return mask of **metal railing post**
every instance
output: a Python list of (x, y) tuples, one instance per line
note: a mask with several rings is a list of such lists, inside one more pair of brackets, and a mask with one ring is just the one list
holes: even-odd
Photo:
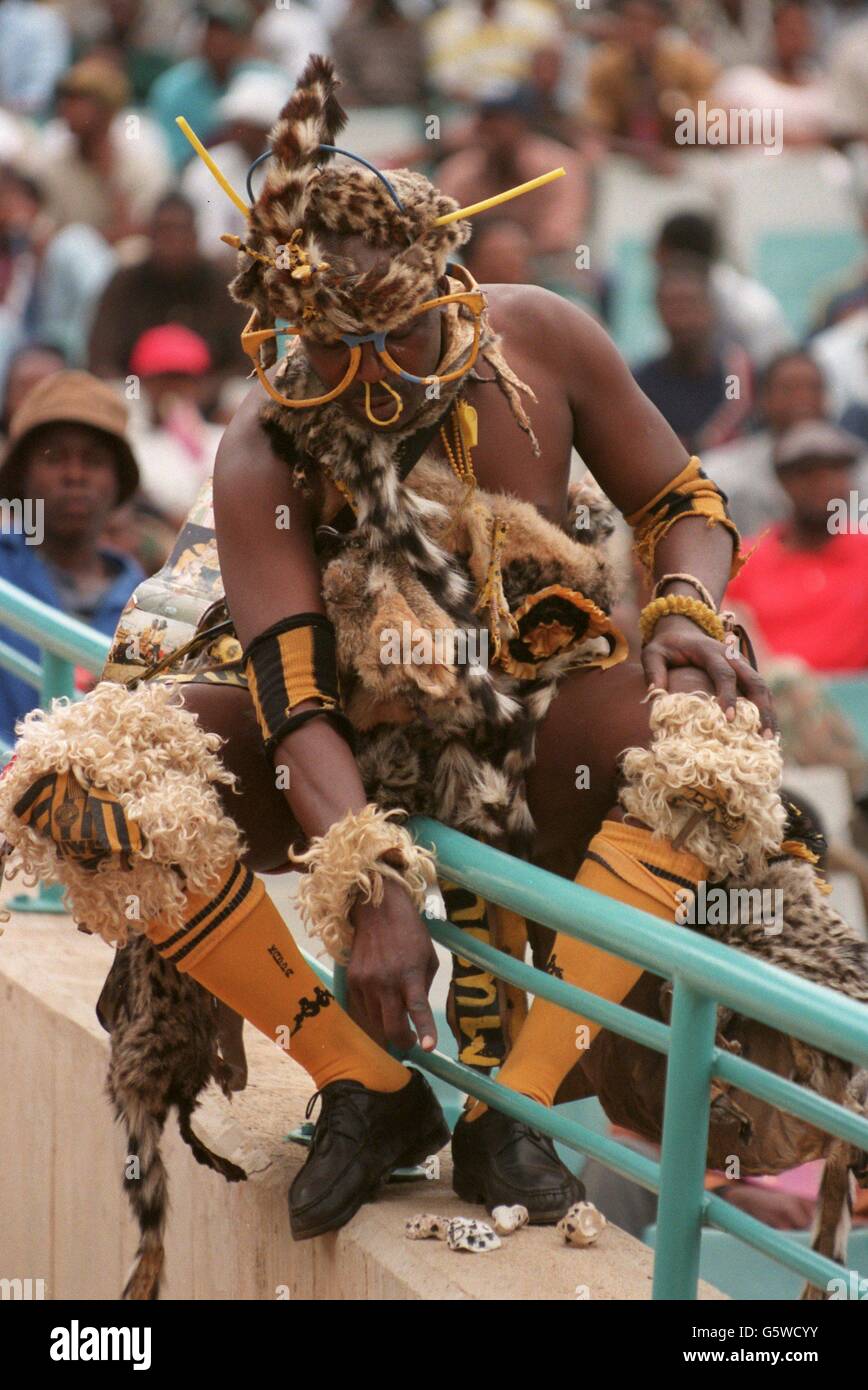
[[(75, 696), (74, 666), (72, 662), (45, 649), (42, 654), (40, 697), (40, 708), (48, 710), (53, 699), (66, 696), (73, 700)], [(20, 892), (11, 898), (8, 905), (11, 910), (24, 913), (65, 914), (68, 910), (64, 901), (62, 885), (58, 884), (47, 885), (40, 881), (35, 896)]]
[(696, 1298), (699, 1272), (701, 1233), (705, 1203), (704, 1182), (709, 1123), (710, 1093), (717, 1010), (715, 1002), (675, 975), (670, 1046), (666, 1078), (660, 1184), (652, 1298), (689, 1301)]

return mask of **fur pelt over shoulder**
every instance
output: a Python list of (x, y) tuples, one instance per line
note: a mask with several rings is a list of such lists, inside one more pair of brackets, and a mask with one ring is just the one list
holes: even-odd
[[(372, 557), (363, 538), (355, 532), (323, 572), (323, 596), (337, 634), (339, 669), (345, 709), (358, 732), (358, 762), (371, 799), (382, 805), (434, 816), (517, 854), (528, 854), (534, 833), (523, 784), (533, 758), (535, 733), (556, 692), (558, 680), (567, 669), (622, 660), (627, 650), (607, 615), (617, 581), (603, 546), (580, 543), (541, 517), (534, 507), (501, 494), (472, 493), (439, 461), (424, 459), (412, 472), (412, 495), (425, 516), (428, 535), (448, 553), (469, 594), (482, 591), (491, 562), (492, 525), (503, 524), (505, 534), (499, 555), (504, 599), (511, 614), (525, 614), (530, 627), (535, 595), (573, 596), (562, 601), (576, 620), (572, 630), (556, 619), (524, 631), (524, 617), (504, 639), (507, 664), (513, 651), (533, 662), (516, 662), (517, 675), (506, 664), (467, 660), (468, 653), (492, 657), (490, 628), (469, 603), (457, 611), (438, 601), (402, 556)], [(547, 639), (536, 658), (527, 648), (541, 632)], [(552, 649), (552, 633), (564, 634), (565, 649)]]

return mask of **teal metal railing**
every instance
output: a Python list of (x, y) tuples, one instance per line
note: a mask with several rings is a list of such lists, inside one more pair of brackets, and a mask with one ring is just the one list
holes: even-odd
[[(696, 1298), (702, 1225), (705, 1221), (735, 1236), (820, 1286), (841, 1274), (841, 1266), (801, 1246), (704, 1190), (711, 1080), (722, 1080), (867, 1151), (868, 1120), (716, 1046), (716, 1011), (718, 1003), (858, 1065), (868, 1067), (868, 1008), (838, 993), (793, 976), (682, 927), (675, 926), (520, 861), (431, 820), (417, 817), (410, 823), (418, 840), (434, 849), (441, 872), (452, 881), (532, 920), (624, 957), (673, 982), (671, 1023), (666, 1025), (609, 1002), (502, 953), (445, 921), (427, 918), (433, 940), (505, 980), (668, 1056), (661, 1155), (659, 1163), (557, 1111), (512, 1092), (439, 1052), (430, 1054), (415, 1046), (409, 1055), (416, 1065), (461, 1091), (471, 1094), (659, 1194), (653, 1298), (686, 1300)], [(108, 639), (0, 580), (0, 622), (30, 637), (44, 652), (41, 667), (0, 642), (0, 665), (34, 684), (44, 707), (57, 695), (74, 695), (73, 669), (76, 664), (100, 674), (110, 645)], [(346, 975), (339, 967), (331, 974), (311, 959), (320, 976), (345, 999)], [(33, 910), (37, 899), (12, 900), (10, 906)]]
[(410, 1054), (415, 1064), (659, 1194), (653, 1293), (655, 1300), (696, 1298), (702, 1225), (705, 1220), (744, 1241), (820, 1286), (841, 1275), (841, 1267), (745, 1214), (704, 1189), (711, 1081), (719, 1078), (861, 1148), (868, 1148), (868, 1120), (714, 1045), (718, 1003), (861, 1066), (868, 1066), (868, 1008), (838, 993), (796, 977), (682, 927), (675, 926), (513, 858), (426, 818), (416, 818), (411, 824), (418, 841), (435, 849), (439, 868), (448, 879), (526, 917), (628, 959), (674, 982), (670, 1026), (610, 1003), (503, 954), (445, 921), (427, 919), (433, 940), (504, 979), (668, 1056), (662, 1145), (659, 1163), (495, 1083), (441, 1054), (426, 1054), (417, 1046)]
[[(33, 597), (7, 581), (0, 579), (0, 624), (30, 639), (41, 650), (41, 663), (28, 658), (0, 639), (0, 667), (36, 688), (35, 707), (48, 708), (52, 699), (64, 696), (76, 698), (74, 674), (77, 665), (97, 675), (101, 674), (111, 644), (109, 638)], [(10, 899), (8, 906), (18, 912), (65, 912), (60, 886), (39, 884), (37, 895), (19, 894)], [(13, 749), (0, 738), (0, 763), (5, 766)]]

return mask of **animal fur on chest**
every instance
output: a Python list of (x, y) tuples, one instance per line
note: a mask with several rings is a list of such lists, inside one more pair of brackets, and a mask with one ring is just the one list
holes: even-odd
[[(522, 786), (532, 759), (535, 732), (556, 691), (558, 678), (569, 668), (595, 660), (610, 649), (607, 637), (589, 637), (538, 661), (531, 679), (518, 679), (492, 658), (490, 625), (485, 611), (477, 611), (496, 560), (509, 613), (518, 613), (537, 593), (560, 591), (581, 595), (602, 614), (611, 604), (615, 579), (602, 545), (582, 545), (540, 516), (534, 507), (504, 495), (468, 489), (445, 464), (426, 456), (416, 465), (407, 486), (424, 520), (425, 535), (446, 557), (461, 586), (459, 602), (428, 581), (399, 550), (378, 550), (362, 525), (323, 571), (323, 594), (328, 613), (335, 625), (341, 683), (346, 711), (359, 732), (359, 763), (369, 794), (380, 804), (429, 814), (519, 852), (527, 852), (533, 831)], [(496, 558), (492, 554), (495, 527), (502, 541)]]

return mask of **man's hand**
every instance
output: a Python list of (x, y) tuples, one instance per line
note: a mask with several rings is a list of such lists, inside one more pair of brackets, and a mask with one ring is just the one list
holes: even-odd
[(764, 681), (742, 656), (728, 655), (724, 645), (706, 634), (688, 618), (674, 614), (663, 617), (656, 625), (652, 638), (642, 650), (642, 663), (649, 686), (675, 691), (710, 690), (716, 695), (729, 720), (733, 719), (736, 696), (743, 695), (754, 703), (760, 712), (763, 735), (769, 738), (777, 732), (770, 693)]
[(395, 881), (386, 881), (382, 906), (358, 903), (351, 913), (355, 934), (348, 974), (350, 1014), (369, 1036), (382, 1045), (391, 1044), (405, 1052), (416, 1042), (407, 1015), (411, 1018), (422, 1047), (429, 1052), (435, 1047), (438, 1036), (427, 994), (439, 965), (431, 938), (406, 890)]

